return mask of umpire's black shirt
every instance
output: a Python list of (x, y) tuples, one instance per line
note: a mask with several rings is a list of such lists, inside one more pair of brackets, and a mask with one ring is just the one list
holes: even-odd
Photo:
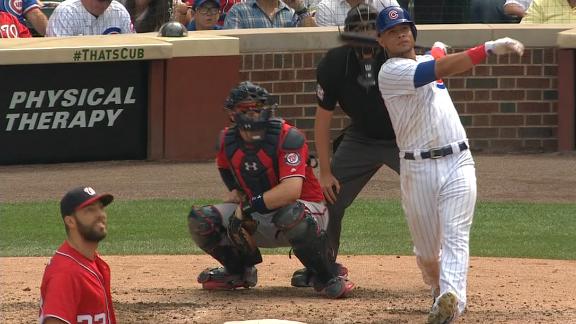
[[(351, 119), (351, 126), (354, 131), (370, 138), (389, 140), (394, 140), (395, 136), (389, 115), (377, 85), (367, 90), (356, 81), (360, 71), (360, 66), (353, 48), (346, 46), (330, 49), (325, 56), (319, 63), (317, 69), (317, 78), (318, 84), (317, 93), (318, 105), (326, 110), (333, 111), (338, 103), (342, 109)], [(385, 56), (381, 54), (376, 58), (377, 62), (374, 67), (379, 71), (385, 60)]]

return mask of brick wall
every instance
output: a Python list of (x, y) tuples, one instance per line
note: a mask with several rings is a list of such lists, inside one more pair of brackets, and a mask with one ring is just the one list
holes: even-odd
[[(485, 64), (480, 64), (469, 72), (444, 80), (447, 86), (467, 132), (474, 150), (492, 153), (517, 152), (556, 152), (558, 143), (557, 132), (558, 91), (557, 78), (557, 51), (553, 48), (532, 48), (526, 50), (523, 57), (490, 57)], [(240, 80), (251, 80), (265, 87), (278, 98), (279, 108), (276, 113), (304, 131), (314, 152), (314, 136), (313, 132), (316, 101), (315, 96), (315, 68), (325, 51), (308, 51), (310, 52), (246, 53), (242, 54)], [(332, 131), (335, 136), (348, 122), (348, 118), (337, 109), (332, 124)]]

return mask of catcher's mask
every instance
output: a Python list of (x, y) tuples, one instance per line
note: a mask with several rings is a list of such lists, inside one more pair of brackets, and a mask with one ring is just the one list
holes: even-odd
[(240, 129), (248, 131), (258, 131), (263, 130), (267, 127), (267, 122), (272, 115), (272, 108), (269, 104), (269, 94), (267, 90), (249, 81), (243, 81), (231, 90), (224, 106), (231, 112), (233, 121)]
[[(376, 37), (376, 21), (378, 14), (377, 10), (369, 4), (362, 3), (350, 9), (345, 20), (345, 26), (344, 30), (347, 32), (359, 33), (367, 36)], [(354, 47), (354, 51), (359, 62), (360, 66), (360, 73), (356, 81), (362, 86), (367, 89), (376, 85), (376, 77), (377, 69), (375, 65), (375, 58), (381, 49), (380, 47)]]

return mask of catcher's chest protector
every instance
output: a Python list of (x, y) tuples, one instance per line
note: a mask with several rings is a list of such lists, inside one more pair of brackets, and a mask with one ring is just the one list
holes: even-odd
[(282, 119), (269, 119), (265, 134), (263, 140), (257, 143), (248, 145), (239, 136), (237, 127), (232, 127), (227, 130), (224, 139), (224, 151), (229, 164), (234, 175), (242, 189), (251, 197), (267, 191), (279, 183), (278, 173), (278, 147), (283, 124)]

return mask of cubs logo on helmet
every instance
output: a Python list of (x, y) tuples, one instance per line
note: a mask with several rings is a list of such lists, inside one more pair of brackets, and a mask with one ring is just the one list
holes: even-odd
[(414, 39), (416, 39), (417, 34), (417, 30), (413, 21), (407, 11), (400, 7), (391, 6), (383, 9), (378, 15), (376, 24), (378, 33), (381, 33), (387, 30), (392, 28), (397, 25), (404, 23), (409, 23)]

